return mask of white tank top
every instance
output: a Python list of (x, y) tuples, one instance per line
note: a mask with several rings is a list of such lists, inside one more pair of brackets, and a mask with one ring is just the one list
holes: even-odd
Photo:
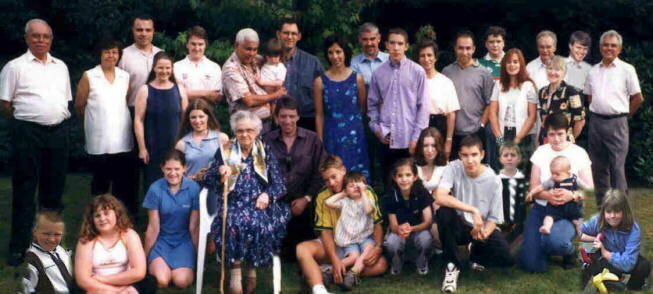
[(93, 273), (101, 276), (105, 276), (122, 272), (128, 270), (128, 256), (126, 247), (123, 241), (119, 240), (112, 248), (107, 248), (100, 242), (96, 238), (93, 249)]
[(99, 66), (85, 72), (89, 81), (89, 93), (85, 110), (84, 119), (84, 126), (87, 152), (92, 155), (121, 153), (130, 151), (133, 145), (132, 136), (132, 123), (126, 99), (127, 92), (129, 85), (129, 74), (126, 72), (116, 67), (114, 81), (111, 83), (107, 80), (100, 66)]

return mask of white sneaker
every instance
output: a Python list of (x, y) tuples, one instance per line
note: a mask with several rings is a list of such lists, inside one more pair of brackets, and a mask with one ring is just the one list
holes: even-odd
[(485, 267), (483, 265), (473, 262), (472, 261), (471, 268), (471, 269), (476, 271), (481, 272), (485, 270)]
[(332, 294), (332, 293), (327, 291), (326, 287), (323, 285), (315, 285), (312, 290), (312, 294)]
[(448, 263), (446, 268), (445, 271), (445, 276), (442, 285), (442, 291), (446, 293), (452, 293), (456, 291), (457, 289), (457, 281), (460, 271), (453, 263)]

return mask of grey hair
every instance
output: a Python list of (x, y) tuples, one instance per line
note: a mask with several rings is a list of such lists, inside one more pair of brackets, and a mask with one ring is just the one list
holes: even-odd
[(236, 127), (239, 122), (245, 119), (248, 119), (254, 122), (256, 130), (257, 130), (260, 135), (260, 133), (262, 129), (262, 122), (260, 118), (258, 116), (251, 112), (246, 110), (239, 110), (232, 114), (230, 118), (230, 124), (232, 131), (236, 132)]
[(557, 37), (555, 33), (549, 30), (544, 30), (540, 32), (539, 32), (536, 37), (536, 41), (540, 40), (543, 37), (550, 37), (554, 41), (554, 45), (557, 45)]
[(622, 47), (623, 39), (621, 35), (615, 30), (608, 30), (601, 35), (600, 40), (600, 44), (603, 44), (605, 38), (612, 37), (616, 38), (618, 43), (619, 47)]
[(379, 33), (379, 28), (374, 24), (370, 22), (366, 22), (359, 27), (358, 32), (359, 35), (363, 33)]
[(239, 30), (236, 36), (235, 43), (240, 44), (241, 44), (247, 41), (259, 43), (259, 38), (257, 32), (251, 28), (244, 28), (244, 29)]
[(31, 29), (31, 26), (34, 24), (39, 23), (43, 24), (47, 26), (50, 32), (50, 36), (51, 35), (53, 34), (52, 29), (48, 23), (45, 20), (37, 18), (33, 18), (35, 19), (30, 19), (25, 25), (25, 33), (26, 35), (30, 33)]
[(566, 73), (567, 70), (566, 65), (566, 60), (564, 57), (557, 55), (555, 56), (554, 56), (546, 67), (547, 68), (557, 69), (561, 70)]

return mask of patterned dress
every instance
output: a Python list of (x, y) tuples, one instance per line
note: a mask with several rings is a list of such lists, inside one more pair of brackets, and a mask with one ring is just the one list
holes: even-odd
[(343, 161), (348, 170), (358, 171), (365, 175), (369, 183), (370, 182), (369, 161), (366, 143), (362, 116), (359, 109), (357, 83), (357, 74), (353, 71), (350, 76), (345, 80), (341, 81), (334, 81), (330, 79), (324, 74), (320, 75), (324, 86), (323, 100), (324, 110), (324, 144), (326, 151), (330, 154), (338, 155)]
[[(268, 183), (255, 172), (253, 155), (242, 159), (241, 170), (233, 190), (228, 194), (228, 210), (227, 217), (225, 261), (228, 266), (237, 261), (244, 261), (254, 267), (270, 266), (273, 254), (277, 254), (280, 250), (282, 241), (286, 233), (286, 225), (290, 216), (288, 204), (279, 200), (287, 192), (277, 161), (269, 147), (265, 145), (265, 149)], [(204, 178), (203, 185), (217, 195), (217, 215), (211, 228), (218, 251), (222, 245), (222, 233), (223, 189), (218, 170), (224, 163), (221, 152), (216, 152), (214, 159)], [(255, 208), (257, 197), (265, 191), (270, 197), (270, 203), (267, 209), (261, 210)]]

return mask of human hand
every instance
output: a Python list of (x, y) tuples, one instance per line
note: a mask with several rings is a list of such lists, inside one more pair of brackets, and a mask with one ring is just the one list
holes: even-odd
[(265, 209), (268, 207), (269, 203), (269, 196), (267, 193), (263, 193), (259, 195), (256, 201), (255, 209)]
[(452, 139), (446, 139), (444, 147), (444, 152), (446, 156), (447, 160), (450, 156), (452, 147)]
[(277, 97), (278, 98), (287, 94), (287, 92), (286, 88), (282, 86), (283, 87), (281, 87), (275, 92)]
[(591, 246), (595, 249), (599, 250), (604, 247), (603, 246), (602, 242), (598, 237), (594, 239), (593, 246)]
[(224, 165), (223, 165), (218, 168), (218, 172), (221, 178), (221, 182), (223, 182), (223, 183), (227, 181), (229, 172), (230, 172), (230, 168), (228, 166)]
[(294, 216), (296, 216), (302, 214), (309, 202), (308, 201), (305, 197), (301, 197), (296, 199), (291, 202), (291, 211)]
[(192, 179), (195, 181), (199, 181), (203, 180), (207, 170), (209, 170), (206, 168), (202, 168), (195, 174), (190, 177)]
[(141, 159), (145, 165), (149, 164), (150, 159), (148, 151), (146, 148), (142, 148), (144, 149), (139, 150), (139, 159)]
[(471, 231), (471, 237), (475, 240), (482, 240), (482, 231), (484, 224), (482, 217), (477, 209), (475, 209), (473, 213), (472, 220), (473, 218), (473, 227)]
[(534, 195), (532, 194), (535, 194), (532, 191), (528, 192), (528, 193), (525, 200), (527, 201), (525, 202), (532, 202), (533, 200)]
[(514, 141), (515, 144), (520, 144), (520, 142), (521, 142), (523, 138), (519, 136), (516, 136), (513, 141)]
[(342, 284), (343, 282), (343, 278), (346, 273), (346, 268), (342, 262), (338, 258), (337, 260), (332, 262), (332, 269), (333, 273), (334, 281), (337, 284)]
[(374, 246), (372, 250), (364, 260), (364, 264), (367, 266), (371, 266), (375, 264), (378, 261), (382, 254), (383, 249), (379, 246)]
[(410, 155), (414, 155), (415, 153), (415, 151), (417, 143), (416, 141), (411, 141), (409, 145), (409, 153)]
[(551, 200), (552, 204), (557, 206), (562, 205), (568, 202), (573, 200), (573, 193), (570, 191), (566, 189), (553, 189), (551, 192)]
[(367, 192), (366, 194), (367, 188), (367, 184), (361, 182), (357, 184), (359, 185), (358, 186), (359, 192), (361, 196), (362, 197), (363, 197), (367, 196)]
[(208, 92), (205, 97), (207, 101), (214, 103), (218, 101), (221, 95), (219, 90), (214, 90), (212, 91), (208, 91)]

